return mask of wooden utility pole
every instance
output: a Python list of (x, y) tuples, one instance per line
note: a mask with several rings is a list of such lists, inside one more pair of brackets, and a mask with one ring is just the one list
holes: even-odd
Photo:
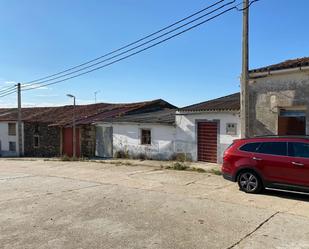
[(241, 111), (240, 115), (241, 121), (241, 138), (245, 138), (249, 137), (249, 86), (249, 0), (244, 0), (243, 3), (243, 26), (242, 49), (242, 64), (241, 87)]
[(75, 119), (76, 103), (76, 99), (74, 95), (73, 112), (73, 157), (75, 160), (76, 156), (76, 119), (75, 121), (76, 117)]
[(23, 137), (22, 126), (22, 118), (21, 101), (21, 85), (19, 82), (17, 85), (17, 93), (18, 111), (18, 122), (17, 126), (18, 134), (18, 155), (19, 157), (23, 155), (23, 141), (22, 135)]

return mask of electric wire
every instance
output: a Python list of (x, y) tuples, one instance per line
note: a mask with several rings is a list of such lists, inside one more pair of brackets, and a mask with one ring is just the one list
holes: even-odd
[(96, 58), (85, 62), (76, 66), (67, 69), (57, 73), (47, 76), (34, 80), (27, 82), (24, 84), (28, 84), (47, 79), (48, 78), (62, 74), (75, 69), (86, 65), (113, 54), (129, 47), (149, 38), (166, 30), (193, 17), (225, 1), (226, 0), (220, 0), (211, 5), (208, 6), (190, 15), (171, 24), (163, 28), (137, 40), (119, 48), (112, 51)]
[(7, 87), (0, 89), (0, 95), (4, 93), (8, 92), (13, 89), (17, 87), (15, 86), (10, 86), (12, 87)]
[(103, 60), (90, 65), (66, 74), (59, 76), (43, 81), (35, 83), (29, 84), (24, 85), (24, 87), (29, 87), (29, 86), (41, 84), (55, 80), (71, 75), (95, 66), (111, 60), (121, 56), (130, 52), (146, 45), (176, 31), (197, 21), (229, 5), (234, 4), (235, 0), (227, 3), (215, 9), (184, 24), (171, 30), (160, 35), (150, 40), (140, 44), (134, 47), (117, 54), (113, 56)]
[(8, 92), (4, 94), (0, 94), (0, 97), (4, 97), (12, 94), (17, 92), (16, 88), (15, 90), (13, 90), (10, 92)]
[[(166, 38), (148, 46), (130, 54), (120, 58), (108, 63), (84, 72), (59, 80), (45, 84), (39, 84), (37, 83), (28, 85), (23, 84), (22, 87), (23, 87), (22, 91), (26, 91), (36, 89), (55, 84), (69, 80), (80, 76), (100, 69), (111, 65), (133, 56), (156, 46), (169, 40), (173, 38), (189, 31), (226, 13), (235, 10), (242, 11), (246, 9), (246, 8), (239, 9), (238, 6), (243, 3), (239, 3), (211, 17), (192, 26), (181, 31)], [(113, 51), (107, 54), (85, 63), (81, 64), (77, 66), (58, 73), (52, 75), (40, 79), (52, 78), (50, 77), (63, 73), (90, 63), (99, 59), (105, 57), (114, 53), (137, 43), (150, 37), (183, 21), (188, 19), (189, 17), (187, 17), (177, 22), (147, 36), (135, 42)], [(4, 97), (16, 92), (16, 85), (15, 86), (0, 90), (0, 97)], [(207, 15), (211, 14), (235, 2), (236, 0), (230, 2), (223, 5), (207, 14), (204, 14), (203, 17)], [(155, 38), (148, 42), (140, 46), (137, 45), (135, 49), (147, 44), (160, 38), (165, 35), (160, 35), (159, 37)], [(186, 24), (180, 25), (183, 27), (202, 18), (200, 17), (193, 20)], [(120, 54), (109, 59), (110, 60), (126, 53), (133, 50), (133, 49), (129, 50), (129, 51), (120, 53)], [(260, 0), (252, 0), (247, 7), (248, 8), (255, 2)], [(224, 1), (222, 0), (217, 2), (211, 6), (212, 7)], [(201, 13), (203, 10), (211, 8), (208, 6), (202, 10), (195, 13)], [(175, 31), (181, 28), (175, 28), (174, 32)], [(165, 33), (169, 34), (174, 31)], [(197, 14), (190, 15), (191, 17)], [(65, 77), (63, 76), (58, 78)], [(94, 64), (97, 65), (98, 63)], [(90, 66), (86, 67), (89, 68)], [(86, 68), (82, 69), (85, 70)]]
[(216, 18), (226, 13), (236, 9), (236, 6), (233, 6), (209, 18), (190, 27), (164, 39), (146, 47), (135, 52), (108, 63), (95, 68), (82, 73), (53, 82), (40, 85), (24, 89), (22, 89), (22, 91), (26, 91), (51, 85), (66, 81), (94, 71), (98, 70), (116, 63), (133, 56), (147, 50), (156, 46), (173, 38), (191, 30), (199, 26)]

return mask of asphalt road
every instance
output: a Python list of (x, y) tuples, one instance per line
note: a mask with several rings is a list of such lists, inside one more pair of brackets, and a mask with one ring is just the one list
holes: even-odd
[(0, 248), (32, 248), (75, 248), (87, 248), (138, 249), (143, 248), (164, 249), (173, 248), (177, 249), (234, 248), (309, 248), (309, 195), (291, 194), (269, 191), (262, 195), (250, 195), (240, 192), (235, 184), (225, 181), (219, 176), (203, 173), (163, 170), (156, 167), (130, 166), (120, 166), (97, 163), (74, 162), (24, 161), (0, 160)]

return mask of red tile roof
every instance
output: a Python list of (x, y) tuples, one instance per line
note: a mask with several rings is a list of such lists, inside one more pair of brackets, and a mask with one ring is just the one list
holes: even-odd
[(240, 93), (236, 93), (230, 95), (211, 100), (192, 105), (179, 109), (181, 112), (192, 111), (236, 111), (240, 110)]
[[(154, 107), (153, 106), (170, 108), (174, 108), (174, 106), (163, 100), (159, 99), (157, 100), (142, 102), (122, 104), (117, 104), (103, 103), (87, 105), (77, 105), (75, 110), (76, 120), (76, 124), (89, 124), (94, 122), (103, 121), (105, 118), (119, 116), (131, 112), (135, 110), (141, 110)], [(68, 106), (52, 107), (42, 107), (26, 108), (22, 108), (22, 120), (25, 122), (37, 122), (48, 123), (54, 126), (64, 126), (72, 124), (73, 114), (73, 105)], [(17, 108), (0, 108), (0, 121), (17, 121)]]
[(309, 57), (302, 57), (304, 58), (299, 58), (295, 59), (287, 60), (283, 62), (256, 69), (250, 70), (250, 73), (264, 72), (280, 70), (293, 68), (304, 67), (309, 66)]

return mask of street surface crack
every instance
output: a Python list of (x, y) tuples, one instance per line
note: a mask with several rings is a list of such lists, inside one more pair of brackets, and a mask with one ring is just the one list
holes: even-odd
[(192, 185), (190, 184), (195, 184), (197, 180), (191, 182), (189, 182), (185, 184), (185, 186)]
[(34, 177), (36, 176), (30, 175), (25, 175), (21, 176), (17, 176), (7, 177), (0, 178), (0, 181), (12, 180), (24, 178)]
[(226, 249), (231, 249), (238, 245), (243, 241), (249, 237), (257, 231), (264, 225), (268, 222), (275, 216), (279, 213), (281, 212), (278, 211), (274, 213), (270, 216), (257, 226), (254, 230), (247, 234), (238, 241)]

